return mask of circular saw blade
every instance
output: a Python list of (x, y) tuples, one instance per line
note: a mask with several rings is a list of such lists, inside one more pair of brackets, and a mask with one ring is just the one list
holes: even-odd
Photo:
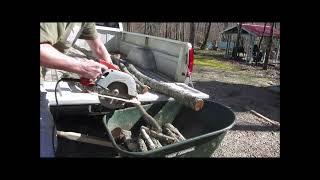
[[(130, 97), (132, 96), (128, 95), (128, 90), (127, 86), (123, 83), (119, 82), (113, 82), (108, 87), (107, 86), (108, 90), (105, 89), (100, 91), (99, 94), (105, 95), (122, 98), (126, 99), (130, 99)], [(125, 103), (125, 102), (119, 100), (111, 99), (103, 97), (99, 97), (100, 102), (103, 106), (108, 108), (111, 109), (116, 109), (124, 107)]]

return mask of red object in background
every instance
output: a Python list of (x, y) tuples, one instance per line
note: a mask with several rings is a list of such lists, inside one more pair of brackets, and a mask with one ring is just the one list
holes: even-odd
[[(95, 82), (91, 79), (89, 79), (81, 77), (80, 79), (80, 83), (84, 86), (86, 86), (91, 87), (95, 85)], [(120, 70), (118, 66), (111, 63), (109, 63), (105, 60), (104, 59), (100, 59), (99, 62), (101, 64), (103, 64), (109, 68), (107, 69)]]
[[(270, 25), (266, 25), (265, 31), (263, 31), (264, 29), (264, 25), (260, 24), (242, 24), (242, 28), (260, 37), (262, 36), (262, 35), (266, 37), (270, 37), (271, 35), (271, 27)], [(276, 37), (280, 38), (280, 31), (278, 29), (274, 28), (273, 29), (273, 36)]]
[(192, 48), (190, 49), (189, 50), (189, 59), (188, 68), (187, 77), (190, 77), (192, 73), (193, 69), (194, 61), (194, 49)]

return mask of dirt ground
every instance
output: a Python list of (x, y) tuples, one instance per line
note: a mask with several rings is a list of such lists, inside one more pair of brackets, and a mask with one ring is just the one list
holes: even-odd
[(236, 66), (240, 67), (241, 71), (234, 72), (228, 71), (224, 71), (209, 67), (199, 66), (195, 65), (192, 79), (194, 83), (195, 88), (210, 95), (210, 99), (230, 107), (234, 112), (236, 116), (236, 124), (227, 134), (219, 147), (211, 157), (280, 157), (280, 129), (259, 117), (258, 117), (247, 110), (253, 110), (274, 121), (280, 122), (280, 93), (272, 91), (273, 88), (280, 89), (280, 70), (276, 68), (271, 68), (266, 71), (259, 67), (250, 66), (243, 63), (233, 62)]

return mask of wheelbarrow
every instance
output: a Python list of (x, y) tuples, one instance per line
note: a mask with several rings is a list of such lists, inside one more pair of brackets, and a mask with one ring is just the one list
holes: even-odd
[(158, 121), (159, 125), (163, 125), (165, 123), (171, 123), (177, 128), (186, 139), (187, 140), (182, 141), (145, 152), (130, 152), (120, 147), (116, 142), (111, 133), (112, 130), (117, 127), (134, 132), (139, 132), (136, 130), (142, 126), (140, 125), (146, 125), (141, 113), (134, 107), (127, 108), (114, 111), (114, 113), (105, 115), (103, 118), (103, 123), (105, 127), (112, 144), (121, 157), (202, 157), (210, 157), (219, 146), (227, 132), (231, 128), (232, 128), (235, 122), (235, 115), (228, 107), (212, 101), (206, 100), (203, 109), (197, 112), (174, 101), (163, 102), (144, 105), (145, 110)]

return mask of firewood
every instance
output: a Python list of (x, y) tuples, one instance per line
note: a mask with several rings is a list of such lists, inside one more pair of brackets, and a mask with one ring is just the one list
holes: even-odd
[(186, 140), (184, 136), (180, 133), (181, 132), (170, 123), (166, 123), (165, 125), (164, 123), (164, 127), (168, 128), (170, 130), (174, 133), (177, 134), (180, 140)]
[(135, 107), (142, 113), (144, 121), (145, 119), (146, 121), (152, 128), (153, 129), (158, 132), (161, 132), (162, 130), (160, 126), (154, 118), (148, 114), (142, 105), (138, 104), (134, 104)]
[(145, 140), (147, 147), (151, 150), (156, 148), (155, 144), (153, 142), (150, 138), (150, 137), (146, 132), (144, 129), (140, 129), (141, 133), (141, 137)]
[(164, 133), (165, 133), (174, 138), (175, 140), (175, 142), (179, 142), (181, 140), (179, 139), (178, 139), (176, 135), (169, 129), (167, 128), (165, 128), (163, 129)]
[(119, 127), (117, 127), (111, 131), (112, 135), (114, 138), (117, 144), (121, 147), (127, 147), (123, 149), (129, 149), (127, 150), (135, 152), (139, 151), (137, 143), (132, 139), (131, 135), (131, 131), (128, 131), (123, 129)]
[(147, 133), (148, 134), (152, 137), (153, 137), (161, 141), (163, 141), (167, 143), (165, 144), (170, 144), (175, 142), (175, 138), (165, 135), (166, 134), (156, 132), (144, 126), (141, 126), (141, 129), (144, 129)]
[[(146, 76), (136, 69), (133, 64), (126, 62), (127, 63), (123, 63), (127, 68), (128, 71), (140, 81), (144, 84), (148, 86), (154, 91), (164, 94), (170, 97), (172, 97), (178, 102), (185, 105), (186, 106), (191, 108), (196, 111), (198, 111), (202, 109), (204, 104), (204, 101), (190, 94), (187, 94), (183, 92), (173, 88), (170, 86), (164, 83), (158, 81), (147, 76)], [(120, 59), (114, 56), (113, 55), (112, 59), (114, 63), (118, 65), (118, 64), (122, 63)]]
[(160, 142), (158, 142), (160, 141), (153, 137), (150, 137), (151, 139), (154, 143), (156, 147), (157, 148), (163, 147), (162, 146)]
[(129, 151), (136, 152), (140, 151), (139, 150), (139, 146), (138, 142), (137, 142), (133, 139), (129, 139), (125, 141), (125, 144)]
[(111, 132), (111, 133), (117, 143), (119, 143), (119, 144), (124, 142), (129, 139), (131, 139), (131, 131), (125, 130), (119, 127), (114, 128)]
[(122, 71), (127, 73), (127, 74), (131, 75), (137, 84), (138, 88), (141, 89), (141, 93), (143, 94), (149, 91), (150, 89), (150, 87), (144, 84), (136, 78), (133, 74), (129, 72), (125, 65), (123, 63), (119, 63), (119, 66)]
[(170, 97), (172, 97), (178, 102), (185, 105), (186, 106), (191, 108), (196, 111), (198, 111), (202, 109), (204, 104), (204, 101), (190, 94), (187, 94), (182, 91), (177, 90), (166, 84), (155, 80), (151, 78), (144, 75), (139, 71), (131, 64), (127, 65), (128, 70), (144, 84), (149, 86), (152, 90), (166, 95)]
[(138, 149), (142, 152), (144, 152), (148, 151), (147, 148), (147, 147), (144, 141), (140, 136), (137, 140), (138, 145)]

